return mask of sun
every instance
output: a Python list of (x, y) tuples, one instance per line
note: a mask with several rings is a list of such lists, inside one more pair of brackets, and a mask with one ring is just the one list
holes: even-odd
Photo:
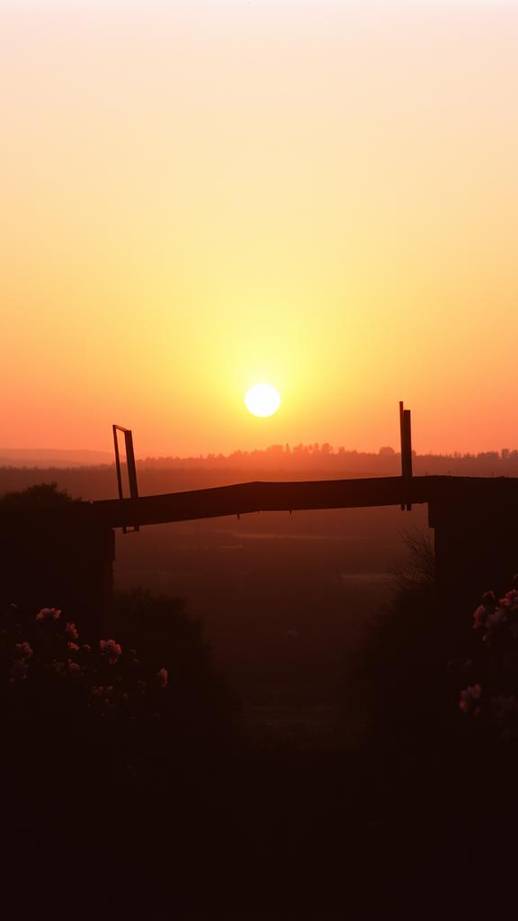
[(260, 383), (249, 389), (245, 395), (244, 402), (248, 409), (254, 416), (261, 417), (268, 417), (276, 413), (280, 406), (281, 400), (279, 393), (272, 385), (265, 383)]

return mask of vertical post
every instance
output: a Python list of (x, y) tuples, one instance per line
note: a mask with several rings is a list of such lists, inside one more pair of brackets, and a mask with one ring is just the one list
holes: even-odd
[[(401, 400), (399, 404), (400, 412), (401, 459), (401, 473), (403, 480), (408, 482), (412, 477), (413, 473), (412, 460), (411, 423), (411, 411), (404, 409), (404, 404)], [(411, 504), (407, 502), (401, 503), (401, 510), (411, 511)]]
[(118, 488), (119, 499), (123, 499), (123, 490), (121, 469), (120, 456), (117, 433), (118, 429), (118, 425), (113, 425), (112, 428), (113, 432), (114, 446), (116, 467), (116, 471)]
[(411, 432), (411, 410), (404, 410), (403, 416), (404, 450), (402, 457), (402, 475), (407, 478), (411, 478), (413, 473), (412, 466), (412, 455)]
[[(122, 475), (119, 446), (118, 441), (118, 431), (123, 432), (125, 441), (126, 465), (128, 473), (128, 478), (130, 494), (131, 499), (138, 499), (138, 485), (132, 431), (116, 424), (112, 425), (113, 432), (117, 481), (118, 485), (119, 499), (124, 499), (123, 490)], [(123, 533), (127, 533), (130, 530), (139, 531), (139, 525), (137, 524), (131, 529), (127, 527), (123, 527)]]
[[(404, 417), (404, 404), (402, 400), (399, 403), (400, 431), (400, 443), (401, 465), (401, 474), (403, 477), (403, 456), (404, 434), (404, 425), (403, 421)], [(400, 507), (401, 511), (405, 511), (405, 505), (403, 502)]]
[(132, 432), (128, 430), (124, 432), (129, 485), (131, 498), (138, 499), (138, 489), (135, 457), (133, 443)]

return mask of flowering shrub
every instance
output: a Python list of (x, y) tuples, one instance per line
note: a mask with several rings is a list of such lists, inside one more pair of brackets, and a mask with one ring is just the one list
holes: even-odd
[(0, 680), (7, 717), (11, 719), (21, 715), (62, 712), (73, 707), (76, 720), (79, 714), (95, 720), (108, 718), (129, 721), (160, 717), (168, 703), (170, 690), (168, 668), (153, 669), (142, 664), (134, 649), (125, 649), (112, 638), (102, 639), (97, 647), (82, 642), (76, 623), (66, 620), (58, 608), (44, 608), (29, 616), (11, 603), (4, 613), (0, 627)]
[(473, 614), (473, 628), (480, 641), (478, 656), (466, 663), (467, 671), (477, 679), (460, 691), (458, 706), (464, 715), (476, 718), (491, 730), (495, 730), (499, 738), (506, 741), (518, 740), (518, 576), (515, 576), (510, 590), (499, 599), (492, 591), (485, 593)]
[[(213, 669), (199, 627), (167, 600), (141, 594), (136, 598), (124, 598), (124, 605), (138, 604), (139, 620), (111, 615), (112, 626), (100, 640), (87, 642), (73, 617), (53, 606), (31, 611), (15, 605), (0, 606), (0, 717), (2, 732), (0, 787), (3, 791), (2, 834), (26, 882), (15, 891), (26, 918), (26, 888), (35, 891), (40, 915), (43, 889), (59, 868), (59, 884), (51, 884), (53, 918), (61, 897), (67, 916), (74, 898), (76, 915), (91, 891), (96, 896), (88, 917), (112, 917), (127, 896), (128, 906), (120, 915), (128, 918), (155, 915), (150, 901), (159, 887), (166, 889), (192, 829), (204, 820), (205, 810), (220, 810), (223, 771), (214, 767), (240, 743), (233, 696)], [(145, 893), (145, 908), (134, 915), (133, 901), (138, 885)], [(106, 888), (108, 913), (104, 913), (103, 884)], [(65, 886), (70, 886), (70, 898), (62, 898)], [(82, 877), (93, 880), (93, 886), (81, 884)]]

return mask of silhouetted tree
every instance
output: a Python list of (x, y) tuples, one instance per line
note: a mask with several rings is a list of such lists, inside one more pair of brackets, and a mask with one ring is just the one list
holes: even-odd
[(358, 658), (354, 672), (348, 676), (343, 690), (345, 726), (350, 718), (349, 714), (359, 709), (364, 716), (364, 741), (376, 748), (389, 748), (395, 756), (405, 758), (425, 751), (431, 739), (450, 732), (454, 721), (452, 703), (455, 698), (455, 682), (447, 667), (457, 651), (455, 632), (452, 628), (452, 619), (455, 612), (449, 611), (444, 599), (439, 598), (434, 575), (434, 555), (432, 546), (425, 536), (418, 532), (405, 535), (409, 552), (406, 566), (395, 573), (393, 598), (378, 614), (372, 625), (366, 647)]

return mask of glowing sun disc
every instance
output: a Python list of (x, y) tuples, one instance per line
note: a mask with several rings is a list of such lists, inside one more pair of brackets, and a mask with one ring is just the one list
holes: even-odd
[(250, 412), (257, 417), (268, 417), (274, 414), (279, 408), (281, 401), (279, 393), (271, 384), (258, 384), (251, 388), (246, 394), (244, 400), (245, 404)]

